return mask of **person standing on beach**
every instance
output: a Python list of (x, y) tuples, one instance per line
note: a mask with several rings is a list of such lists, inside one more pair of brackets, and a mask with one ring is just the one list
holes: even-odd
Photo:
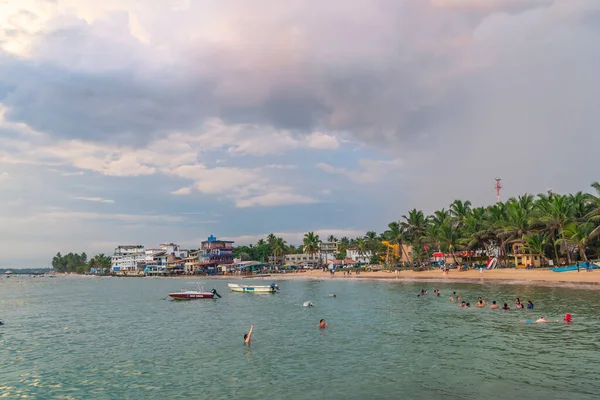
[(580, 270), (580, 265), (579, 261), (576, 262), (577, 271), (579, 274)]
[(248, 333), (244, 335), (244, 343), (249, 345), (251, 342), (251, 337), (253, 332), (254, 324), (251, 324), (251, 327)]

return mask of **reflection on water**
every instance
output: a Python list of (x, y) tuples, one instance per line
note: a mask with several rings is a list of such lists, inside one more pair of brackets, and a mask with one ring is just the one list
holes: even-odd
[[(532, 286), (380, 282), (280, 281), (281, 293), (265, 296), (228, 292), (225, 281), (205, 282), (223, 295), (223, 299), (186, 302), (163, 301), (165, 294), (181, 287), (181, 280), (161, 279), (10, 278), (0, 280), (0, 317), (7, 325), (0, 327), (0, 395), (9, 398), (140, 399), (228, 398), (333, 399), (397, 398), (418, 399), (593, 399), (600, 391), (596, 331), (600, 321), (597, 308), (600, 291)], [(473, 305), (479, 295), (489, 302), (507, 303), (514, 308), (515, 297), (535, 302), (536, 311), (518, 310), (462, 309), (448, 300), (454, 290)], [(524, 324), (519, 320), (545, 317), (560, 321), (566, 312), (573, 314), (574, 323)], [(255, 325), (251, 347), (243, 345), (243, 336), (252, 321)], [(323, 331), (316, 326), (322, 317), (330, 326)], [(430, 291), (423, 299), (415, 296), (422, 288)], [(308, 298), (315, 304), (312, 308), (301, 306)], [(441, 289), (441, 297), (433, 297), (433, 288)]]

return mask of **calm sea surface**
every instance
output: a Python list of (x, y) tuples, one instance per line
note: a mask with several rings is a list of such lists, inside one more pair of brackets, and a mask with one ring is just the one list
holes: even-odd
[[(181, 279), (83, 278), (0, 278), (0, 319), (6, 322), (0, 329), (0, 398), (69, 399), (263, 399), (268, 397), (279, 399), (600, 399), (600, 357), (598, 341), (600, 291), (532, 286), (299, 280), (278, 281), (282, 291), (272, 296), (228, 292), (225, 280), (204, 281), (207, 289), (217, 288), (223, 299), (180, 302), (163, 299), (170, 291), (179, 291), (187, 282)], [(514, 306), (515, 297), (535, 301), (536, 311), (514, 310), (462, 309), (447, 300), (454, 290), (473, 304), (478, 296)], [(541, 315), (560, 320), (567, 311), (575, 317), (570, 327), (562, 322), (544, 325), (519, 323), (519, 319), (538, 319)], [(252, 323), (256, 324), (251, 349), (243, 345), (243, 335)], [(331, 325), (323, 332), (316, 327), (322, 317)], [(415, 295), (423, 287), (431, 292), (421, 300)], [(443, 295), (438, 298), (430, 293), (438, 287)], [(312, 309), (301, 305), (306, 300), (314, 301)]]

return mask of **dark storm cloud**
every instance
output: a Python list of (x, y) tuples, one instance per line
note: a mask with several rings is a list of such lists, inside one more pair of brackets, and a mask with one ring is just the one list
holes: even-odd
[[(287, 12), (277, 2), (261, 1), (262, 7), (239, 7), (224, 1), (216, 15), (223, 18), (222, 27), (236, 31), (239, 37), (235, 43), (182, 40), (192, 16), (206, 14), (200, 5), (192, 5), (188, 12), (163, 15), (160, 35), (165, 37), (163, 45), (173, 47), (168, 53), (154, 52), (131, 35), (129, 15), (123, 11), (89, 24), (81, 20), (60, 18), (34, 39), (32, 60), (6, 55), (0, 56), (0, 101), (8, 108), (6, 119), (23, 122), (57, 137), (135, 143), (141, 144), (168, 131), (197, 129), (207, 117), (219, 117), (228, 122), (253, 123), (304, 132), (320, 129), (348, 131), (360, 140), (373, 144), (403, 146), (434, 139), (443, 133), (461, 136), (463, 127), (446, 127), (445, 132), (439, 132), (442, 124), (455, 120), (457, 112), (469, 112), (461, 95), (465, 89), (456, 86), (489, 58), (477, 43), (479, 32), (488, 20), (501, 19), (506, 31), (494, 27), (492, 37), (505, 35), (528, 13), (540, 12), (540, 20), (555, 23), (549, 15), (543, 13), (552, 2), (491, 1), (484, 4), (473, 0), (394, 1), (383, 0), (376, 2), (360, 1), (340, 12), (341, 2), (326, 1), (316, 9), (298, 3)], [(496, 58), (495, 62), (511, 63), (508, 58)], [(169, 33), (164, 25), (164, 20), (171, 20)], [(491, 43), (501, 48), (513, 43)], [(163, 62), (169, 56), (174, 60)]]

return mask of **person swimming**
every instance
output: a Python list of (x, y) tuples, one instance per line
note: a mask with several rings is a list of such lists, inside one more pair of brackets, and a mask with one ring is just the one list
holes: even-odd
[(454, 297), (450, 297), (450, 302), (454, 302), (455, 301)]
[(510, 309), (507, 304), (508, 303), (504, 303), (503, 307), (501, 308), (504, 310), (510, 310)]
[(563, 319), (564, 322), (568, 323), (572, 322), (572, 317), (570, 313), (567, 313)]
[(251, 324), (251, 327), (248, 333), (244, 335), (244, 343), (246, 344), (250, 344), (251, 342), (252, 333), (253, 333), (254, 324)]
[(516, 298), (515, 302), (515, 306), (517, 309), (521, 309), (523, 308), (523, 304), (521, 302), (519, 298)]
[(325, 320), (323, 319), (321, 319), (318, 325), (319, 328), (323, 329), (327, 327), (329, 326), (327, 325)]
[(466, 302), (464, 301), (463, 300), (460, 304), (460, 307), (464, 308), (466, 306)]
[(493, 300), (492, 305), (491, 304), (489, 308), (492, 309), (498, 309), (499, 307), (496, 302), (497, 301)]
[(485, 307), (486, 304), (484, 300), (480, 297), (479, 296), (478, 301), (476, 304), (476, 307), (481, 308)]
[(528, 301), (527, 308), (529, 310), (533, 310), (534, 308), (534, 304), (530, 301)]
[(465, 308), (470, 308), (470, 303), (466, 303)]

